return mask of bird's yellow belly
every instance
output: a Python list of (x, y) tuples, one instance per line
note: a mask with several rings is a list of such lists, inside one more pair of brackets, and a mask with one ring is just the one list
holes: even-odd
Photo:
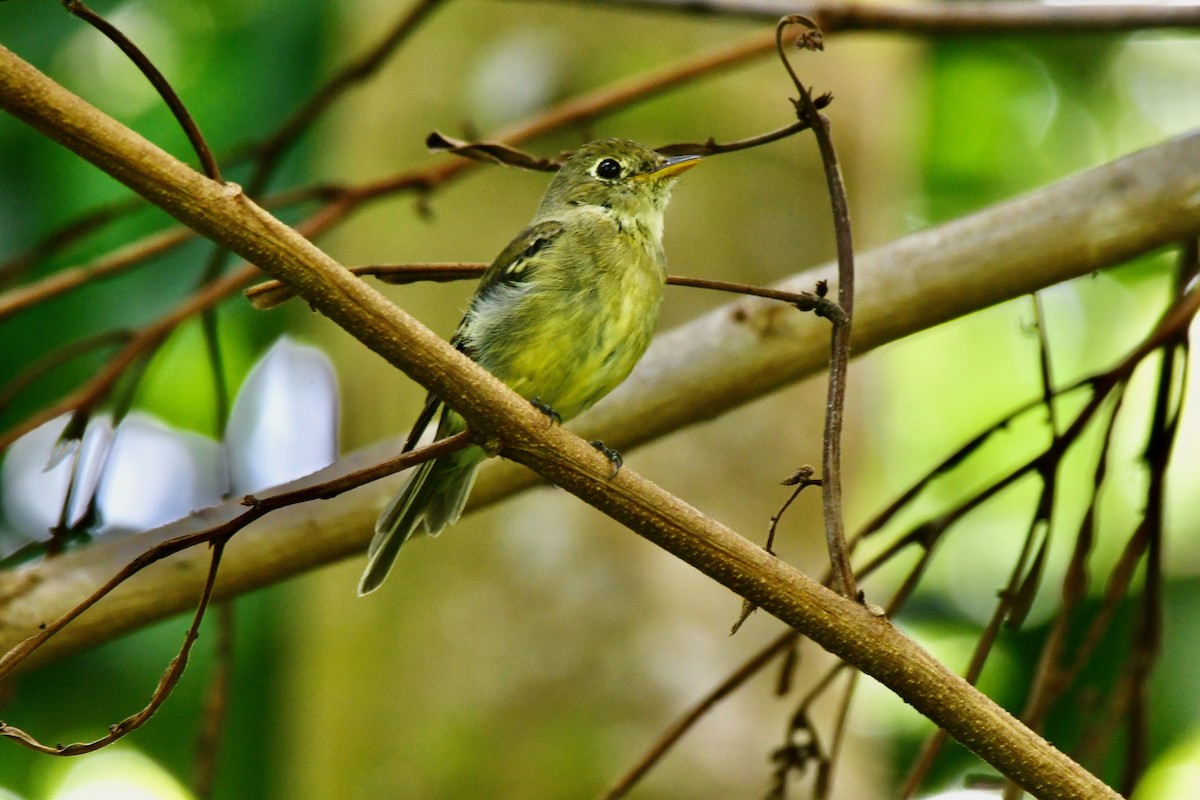
[[(549, 406), (565, 420), (581, 413), (622, 382), (646, 350), (656, 323), (661, 296), (661, 284), (651, 280), (628, 286), (633, 281), (623, 281), (604, 292), (576, 293), (566, 305), (571, 313), (562, 314), (563, 300), (550, 298), (531, 298), (526, 310), (537, 323), (528, 327), (521, 343), (503, 363), (488, 368), (522, 396)], [(541, 302), (558, 309), (557, 313), (539, 313), (538, 308)]]

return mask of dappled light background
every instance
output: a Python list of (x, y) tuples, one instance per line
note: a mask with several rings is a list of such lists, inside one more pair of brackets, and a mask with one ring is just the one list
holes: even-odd
[[(237, 600), (234, 683), (220, 756), (217, 798), (598, 797), (675, 719), (782, 629), (761, 611), (731, 637), (741, 600), (559, 489), (540, 488), (466, 519), (438, 539), (412, 542), (381, 592), (358, 600), (359, 557)], [(963, 38), (939, 42), (866, 34), (831, 35), (824, 54), (794, 56), (805, 81), (836, 96), (828, 111), (850, 195), (857, 247), (867, 249), (1200, 126), (1200, 41), (1185, 35)], [(373, 79), (341, 100), (285, 163), (276, 188), (314, 181), (361, 182), (450, 158), (425, 151), (425, 135), (485, 136), (578, 93), (770, 30), (773, 24), (569, 3), (445, 2)], [(851, 365), (844, 483), (851, 531), (982, 428), (1041, 394), (1031, 302), (1026, 297), (865, 354)], [(330, 72), (372, 45), (399, 12), (393, 2), (219, 1), (184, 4), (94, 3), (144, 47), (179, 91), (218, 154), (272, 129)], [(679, 182), (667, 218), (665, 244), (673, 273), (768, 285), (835, 255), (829, 207), (813, 137), (805, 135), (707, 161)], [(626, 464), (757, 542), (790, 490), (777, 484), (800, 464), (820, 462), (824, 378), (805, 382), (624, 455)], [(345, 265), (415, 261), (490, 261), (531, 217), (548, 177), (490, 165), (425, 196), (398, 195), (369, 206), (317, 243)], [(1192, 650), (1200, 591), (1195, 461), (1200, 409), (1190, 409), (1172, 470), (1165, 647), (1154, 687), (1154, 776), (1138, 798), (1182, 798), (1175, 776), (1200, 762), (1200, 680)], [(957, 671), (962, 669), (1005, 581), (1033, 512), (1037, 485), (1024, 480), (972, 513), (939, 548), (920, 591), (896, 622)], [(791, 695), (776, 697), (777, 669), (769, 669), (708, 715), (632, 794), (642, 798), (761, 797), (797, 699), (831, 661), (806, 643)], [(424, 391), (299, 302), (262, 314), (236, 298), (220, 310), (225, 368), (234, 388), (281, 331), (329, 354), (339, 382), (342, 452), (406, 434)], [(142, 704), (181, 640), (186, 622), (176, 619), (23, 677), (6, 693), (0, 716), (53, 740), (91, 738)], [(629, 137), (651, 144), (744, 138), (791, 122), (790, 82), (773, 57), (762, 57), (592, 123), (539, 139), (527, 148), (549, 156), (601, 135)], [(125, 787), (112, 797), (186, 798), (213, 643), (206, 635), (177, 693), (150, 724), (114, 750), (63, 763), (0, 746), (0, 786), (28, 799), (109, 796), (72, 788), (117, 772), (144, 777), (145, 794)], [(183, 136), (141, 78), (107, 42), (52, 4), (0, 3), (0, 42), (162, 146), (187, 158)], [(1152, 326), (1170, 291), (1171, 255), (1162, 253), (1043, 293), (1055, 381), (1063, 385), (1111, 365)], [(73, 338), (150, 319), (186, 294), (203, 270), (209, 249), (193, 242), (157, 264), (0, 323), (0, 369), (6, 377)], [(22, 251), (75, 214), (126, 195), (116, 183), (7, 118), (0, 118), (0, 258)], [(903, 775), (931, 724), (867, 679), (855, 701), (835, 798), (882, 797)], [(181, 329), (150, 365), (134, 407), (177, 428), (219, 440), (199, 325)], [(1065, 536), (1051, 550), (1044, 587), (1023, 630), (1003, 635), (980, 684), (989, 695), (1019, 711), (1071, 545)], [(1040, 421), (1026, 418), (949, 476), (895, 524), (918, 523), (1015, 465), (1048, 436)], [(1122, 546), (1147, 479), (1138, 459), (1146, 431), (1120, 428), (1094, 570), (1101, 577)], [(818, 492), (809, 489), (783, 517), (776, 550), (811, 576), (826, 570)], [(448, 337), (472, 290), (460, 283), (384, 288), (391, 299)], [(81, 359), (0, 408), (5, 428), (65, 391), (100, 362)], [(148, 210), (49, 265), (71, 265), (161, 226), (163, 216)], [(1068, 458), (1060, 514), (1064, 532), (1079, 522), (1091, 478), (1089, 460)], [(679, 325), (729, 298), (669, 288), (660, 329)], [(913, 561), (904, 559), (866, 582), (867, 599), (883, 602)], [(954, 748), (934, 775), (949, 785), (980, 764)], [(1127, 404), (1150, 402), (1153, 375), (1139, 375)], [(362, 494), (380, 505), (396, 482)], [(817, 707), (820, 725), (836, 711), (830, 701)]]

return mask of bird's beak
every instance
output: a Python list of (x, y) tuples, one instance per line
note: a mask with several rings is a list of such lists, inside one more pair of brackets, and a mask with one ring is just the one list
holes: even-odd
[(676, 176), (700, 163), (701, 157), (696, 155), (685, 155), (666, 158), (662, 165), (652, 171), (639, 175), (638, 178), (660, 180)]

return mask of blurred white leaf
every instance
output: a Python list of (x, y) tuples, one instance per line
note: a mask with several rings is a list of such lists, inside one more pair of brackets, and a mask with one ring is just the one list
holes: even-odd
[[(78, 522), (84, 514), (98, 482), (102, 465), (113, 439), (110, 417), (101, 415), (93, 418), (88, 424), (82, 442), (64, 447), (59, 441), (70, 415), (63, 415), (40, 426), (19, 439), (9, 448), (0, 471), (0, 497), (9, 525), (27, 541), (48, 539), (50, 529), (58, 525), (73, 472), (77, 470), (78, 477), (66, 520), (68, 525)], [(11, 543), (5, 542), (4, 550), (8, 550)]]
[(99, 415), (90, 420), (76, 457), (59, 460), (53, 467), (46, 467), (69, 417), (63, 416), (41, 426), (13, 443), (0, 470), (0, 488), (5, 517), (23, 541), (3, 543), (5, 552), (27, 541), (47, 539), (49, 530), (58, 523), (73, 471), (77, 474), (67, 517), (68, 524), (76, 524), (83, 516), (90, 500), (95, 493), (100, 524), (97, 533), (141, 531), (179, 519), (193, 511), (219, 503), (226, 484), (223, 452), (216, 442), (199, 435), (175, 431), (148, 415), (134, 412), (113, 431), (110, 416)]
[(220, 502), (228, 486), (241, 495), (309, 475), (337, 459), (338, 399), (333, 365), (321, 351), (284, 338), (277, 342), (251, 371), (231, 413), (224, 446), (205, 437), (172, 429), (147, 414), (132, 413), (113, 431), (110, 416), (94, 416), (78, 445), (59, 442), (69, 416), (50, 421), (13, 443), (0, 467), (0, 500), (10, 531), (0, 550), (7, 552), (28, 542), (48, 539), (49, 530), (58, 524), (73, 472), (76, 476), (66, 521), (71, 525), (81, 520), (94, 493), (97, 502), (99, 534), (140, 531), (164, 524)]
[(282, 336), (253, 368), (236, 400), (226, 429), (225, 442), (229, 457), (231, 487), (235, 494), (251, 493), (305, 476), (329, 465), (338, 456), (338, 437), (339, 405), (335, 373), (329, 359), (319, 350)]
[(218, 443), (206, 437), (173, 429), (147, 414), (132, 412), (118, 427), (108, 464), (101, 477), (97, 492), (98, 504), (102, 524), (98, 533), (131, 532), (149, 529), (183, 517), (196, 510), (220, 503), (227, 482), (223, 451)]

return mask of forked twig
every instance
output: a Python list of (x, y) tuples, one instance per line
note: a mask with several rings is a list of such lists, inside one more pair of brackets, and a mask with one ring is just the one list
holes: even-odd
[(831, 203), (836, 234), (838, 263), (838, 302), (845, 317), (833, 324), (822, 464), (822, 493), (827, 544), (833, 571), (833, 588), (845, 596), (855, 598), (859, 595), (846, 543), (841, 487), (841, 439), (846, 391), (854, 297), (853, 248), (848, 203), (827, 119), (820, 114), (808, 90), (799, 79), (784, 51), (783, 31), (793, 25), (803, 25), (806, 29), (797, 40), (797, 45), (814, 51), (823, 48), (820, 31), (812, 21), (800, 15), (789, 15), (776, 25), (775, 40), (778, 55), (799, 93), (796, 109), (798, 116), (811, 124), (819, 145)]

